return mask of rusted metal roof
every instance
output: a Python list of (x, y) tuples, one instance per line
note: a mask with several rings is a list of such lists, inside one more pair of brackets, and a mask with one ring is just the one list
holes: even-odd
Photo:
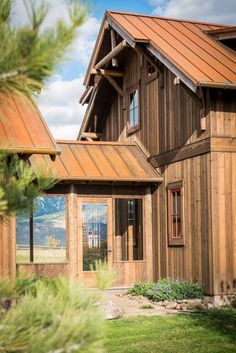
[(56, 157), (55, 161), (52, 161), (49, 156), (37, 155), (31, 155), (30, 160), (31, 164), (36, 174), (42, 171), (47, 172), (59, 180), (70, 181), (101, 181), (124, 182), (140, 182), (142, 183), (159, 182), (163, 180), (160, 176), (147, 160), (147, 158), (140, 148), (135, 144), (115, 142), (100, 142), (95, 141), (91, 142), (85, 141), (57, 141), (58, 146), (61, 148), (61, 155)]
[(30, 154), (35, 153), (55, 155), (59, 150), (41, 114), (32, 98), (17, 94), (0, 93), (0, 150), (15, 153)]
[(236, 83), (236, 54), (231, 50), (217, 41), (214, 37), (207, 33), (210, 30), (219, 30), (225, 28), (230, 28), (234, 29), (236, 27), (214, 24), (183, 20), (179, 20), (167, 18), (112, 11), (106, 12), (106, 18), (109, 24), (128, 40), (130, 44), (135, 43), (142, 43), (170, 69), (177, 75), (182, 74), (184, 80), (192, 90), (197, 86), (210, 86), (211, 83), (217, 83), (217, 86), (224, 85), (232, 88)]

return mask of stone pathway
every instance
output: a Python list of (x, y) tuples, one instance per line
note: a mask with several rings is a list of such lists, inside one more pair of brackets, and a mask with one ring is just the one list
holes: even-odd
[[(113, 319), (118, 318), (122, 316), (126, 317), (143, 316), (162, 316), (170, 314), (175, 314), (179, 311), (171, 309), (167, 309), (160, 305), (151, 303), (147, 298), (135, 298), (131, 299), (127, 296), (122, 295), (126, 292), (124, 289), (109, 289), (104, 292), (104, 297), (105, 303), (104, 307), (106, 314), (106, 319)], [(152, 308), (141, 308), (146, 305), (147, 306), (151, 304)]]

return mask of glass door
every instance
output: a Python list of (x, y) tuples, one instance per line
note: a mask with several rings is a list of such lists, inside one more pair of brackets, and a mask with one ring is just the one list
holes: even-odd
[(83, 262), (82, 266), (84, 271), (92, 271), (94, 267), (96, 261), (100, 260), (103, 262), (110, 262), (109, 256), (112, 250), (111, 246), (110, 239), (108, 220), (108, 208), (109, 208), (107, 200), (103, 199), (102, 200), (96, 199), (83, 199), (82, 202), (82, 252)]

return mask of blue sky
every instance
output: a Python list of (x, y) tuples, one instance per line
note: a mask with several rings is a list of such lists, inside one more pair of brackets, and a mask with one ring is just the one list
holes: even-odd
[[(79, 105), (79, 99), (84, 89), (83, 84), (83, 80), (100, 26), (104, 13), (106, 9), (157, 15), (177, 18), (181, 18), (211, 22), (230, 24), (236, 24), (236, 0), (130, 0), (117, 0), (113, 1), (103, 0), (94, 1), (90, 0), (92, 4), (90, 16), (86, 22), (81, 28), (78, 36), (69, 53), (67, 62), (59, 67), (57, 71), (40, 95), (38, 103), (44, 117), (51, 131), (55, 138), (68, 139), (76, 139), (86, 108)], [(57, 18), (65, 16), (65, 9), (64, 0), (46, 0), (51, 2), (52, 7), (48, 17), (47, 24), (52, 25), (53, 21)], [(22, 0), (16, 0), (18, 3), (18, 10), (21, 11), (23, 7)]]

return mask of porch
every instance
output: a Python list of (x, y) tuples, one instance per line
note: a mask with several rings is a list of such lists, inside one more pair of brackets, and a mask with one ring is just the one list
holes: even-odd
[(153, 260), (154, 256), (152, 226), (152, 190), (162, 179), (148, 162), (146, 157), (136, 144), (104, 142), (57, 141), (58, 146), (61, 150), (61, 154), (53, 162), (50, 157), (39, 155), (33, 155), (29, 158), (36, 175), (41, 169), (54, 176), (60, 180), (58, 184), (44, 196), (36, 200), (37, 208), (30, 215), (18, 217), (16, 231), (16, 256), (17, 272), (26, 275), (31, 275), (53, 277), (60, 275), (79, 280), (92, 288), (96, 285), (93, 267), (96, 260), (107, 261), (109, 269), (115, 268), (118, 276), (116, 286), (129, 286), (136, 282), (153, 280)]

